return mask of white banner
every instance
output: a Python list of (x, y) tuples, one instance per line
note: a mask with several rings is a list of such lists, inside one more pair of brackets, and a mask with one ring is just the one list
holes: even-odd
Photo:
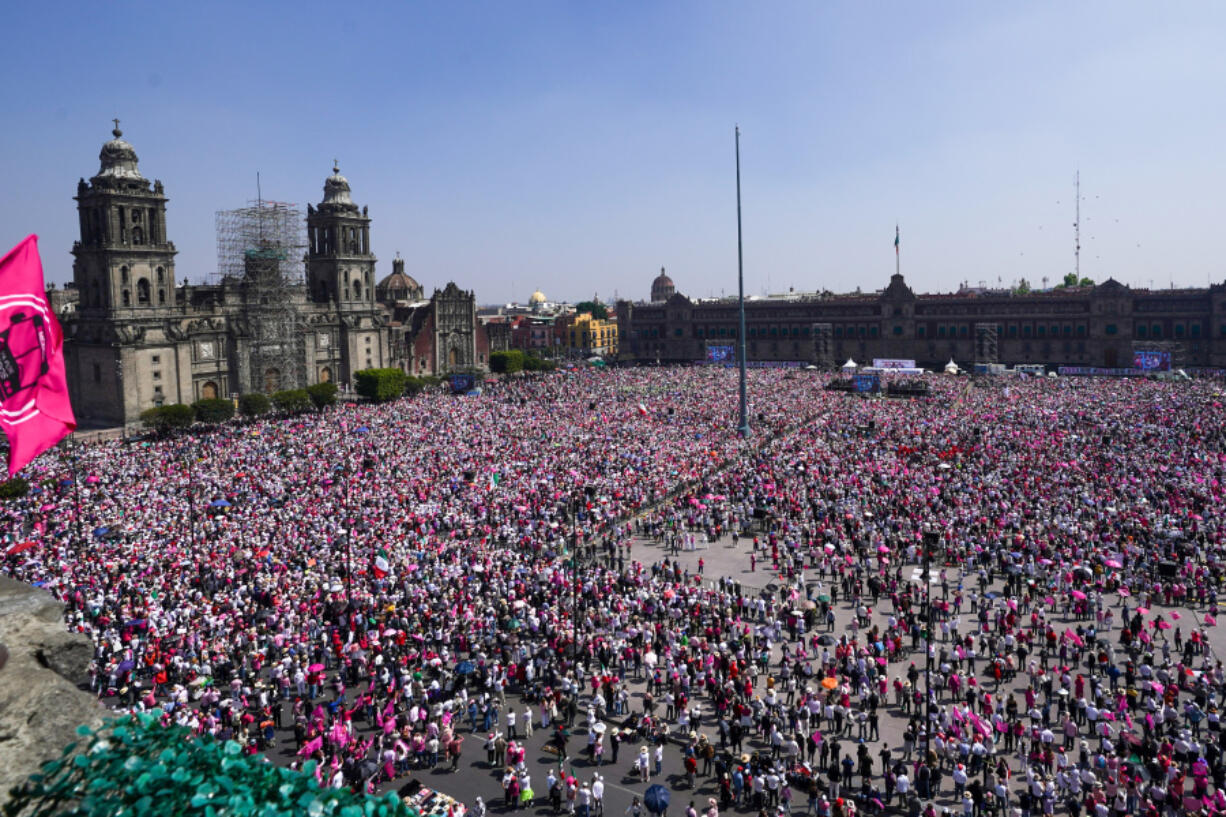
[(872, 367), (882, 369), (915, 369), (916, 365), (914, 360), (900, 359), (873, 359)]

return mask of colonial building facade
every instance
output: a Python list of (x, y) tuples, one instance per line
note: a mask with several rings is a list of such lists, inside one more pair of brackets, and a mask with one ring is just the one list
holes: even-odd
[(440, 374), (458, 368), (486, 368), (490, 342), (476, 320), (475, 296), (451, 284), (424, 301), (421, 286), (404, 274), (403, 260), (395, 260), (393, 273), (376, 284), (368, 211), (353, 202), (348, 181), (336, 167), (324, 183), (324, 199), (306, 212), (305, 279), (287, 279), (282, 268), (288, 266), (287, 249), (265, 242), (243, 247), (240, 269), (206, 285), (180, 284), (176, 277), (176, 249), (169, 237), (164, 184), (142, 177), (134, 149), (116, 125), (112, 139), (101, 147), (99, 172), (76, 189), (81, 239), (74, 243), (73, 285), (51, 293), (64, 327), (69, 387), (78, 421), (84, 425), (127, 424), (149, 407), (255, 391), (268, 392), (328, 381), (349, 384), (355, 370), (395, 365), (408, 371)]
[[(810, 294), (753, 298), (746, 302), (746, 360), (766, 364), (792, 363), (834, 365), (851, 358), (864, 363), (876, 358), (910, 359), (931, 368), (952, 359), (965, 366), (974, 363), (1040, 363), (1055, 366), (1130, 368), (1136, 351), (1154, 349), (1170, 352), (1176, 367), (1226, 367), (1226, 284), (1201, 289), (1137, 290), (1111, 280), (1095, 286), (1022, 293), (975, 290), (933, 295), (915, 294), (898, 273), (881, 292), (863, 295)], [(620, 331), (620, 361), (631, 363), (672, 363), (704, 361), (710, 346), (736, 345), (739, 307), (735, 298), (697, 300), (673, 291), (664, 301), (656, 299), (667, 290), (657, 277), (650, 302), (620, 301), (617, 308)]]

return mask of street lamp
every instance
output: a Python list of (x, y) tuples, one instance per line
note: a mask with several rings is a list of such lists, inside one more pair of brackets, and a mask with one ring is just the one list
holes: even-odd
[(925, 585), (925, 628), (924, 637), (926, 654), (925, 673), (924, 745), (926, 756), (931, 744), (933, 698), (931, 680), (933, 657), (933, 638), (934, 620), (931, 593), (931, 559), (933, 552), (942, 547), (942, 536), (940, 531), (929, 528), (923, 532), (923, 568), (922, 579)]
[(583, 497), (573, 493), (570, 500), (571, 508), (571, 535), (572, 543), (571, 554), (572, 576), (572, 663), (575, 669), (577, 683), (578, 681), (578, 670), (579, 650), (578, 633), (580, 617), (579, 608), (579, 554), (580, 556), (578, 510), (581, 499), (591, 500), (596, 495), (596, 488), (590, 485), (583, 488)]

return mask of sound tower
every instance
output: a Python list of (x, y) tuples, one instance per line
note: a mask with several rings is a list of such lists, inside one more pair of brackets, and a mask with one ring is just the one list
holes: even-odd
[(831, 343), (832, 333), (832, 323), (814, 323), (811, 328), (813, 339), (813, 364), (822, 370), (832, 370), (835, 365)]
[(976, 323), (975, 328), (975, 349), (974, 362), (978, 364), (994, 364), (999, 362), (998, 341), (998, 328), (996, 324)]

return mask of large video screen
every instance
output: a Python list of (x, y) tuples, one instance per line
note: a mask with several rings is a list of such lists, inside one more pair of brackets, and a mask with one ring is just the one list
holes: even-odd
[(874, 358), (872, 364), (873, 368), (886, 369), (912, 369), (916, 368), (915, 359), (888, 359)]
[(731, 345), (707, 345), (707, 362), (717, 364), (727, 364), (736, 362), (735, 347)]
[(858, 393), (876, 393), (880, 391), (880, 376), (874, 373), (870, 374), (859, 373), (852, 375), (853, 390)]
[(1133, 368), (1145, 371), (1169, 371), (1171, 367), (1171, 355), (1169, 351), (1161, 350), (1134, 350)]
[(456, 374), (451, 374), (448, 379), (452, 394), (466, 394), (476, 386), (476, 380), (475, 375), (468, 373), (458, 373)]

